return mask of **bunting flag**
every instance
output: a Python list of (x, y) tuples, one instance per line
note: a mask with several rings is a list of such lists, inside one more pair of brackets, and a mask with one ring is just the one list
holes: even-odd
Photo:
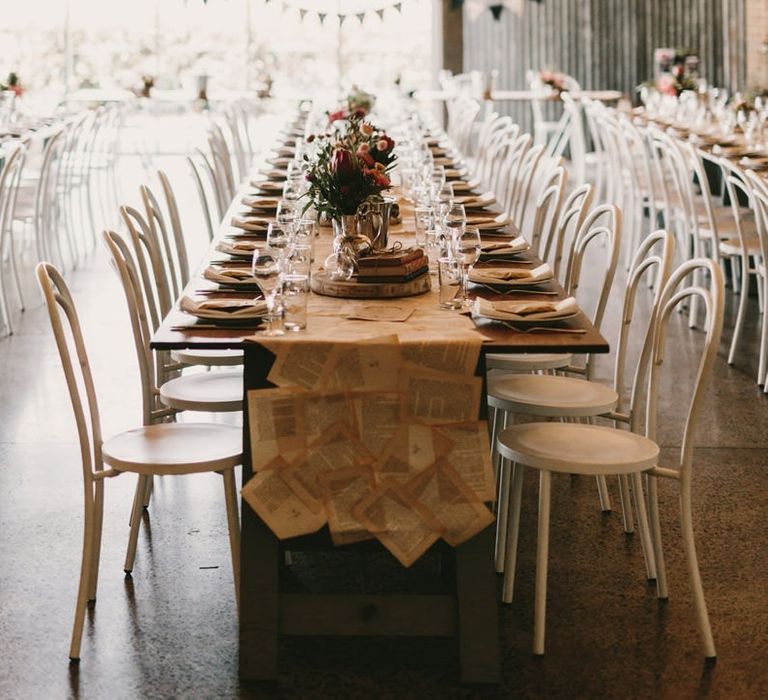
[[(353, 0), (346, 0), (349, 5), (344, 2), (339, 3), (339, 9), (345, 10), (349, 7), (350, 11), (330, 12), (337, 17), (338, 27), (342, 27), (347, 18), (354, 15), (362, 25), (368, 14), (375, 13), (383, 21), (386, 10), (391, 8), (401, 14), (404, 0), (360, 0), (355, 8)], [(317, 9), (318, 0), (279, 0), (275, 5), (279, 4), (282, 12), (292, 9), (297, 10), (302, 23), (308, 14), (314, 14), (318, 19), (321, 25), (325, 24), (325, 20), (329, 15), (329, 10), (334, 9), (323, 7), (322, 11)], [(463, 4), (463, 0), (451, 0), (454, 8), (459, 7)], [(372, 6), (364, 6), (365, 1), (370, 2)], [(263, 0), (265, 4), (269, 4), (273, 0)], [(203, 0), (206, 4), (209, 0)]]
[(504, 9), (504, 4), (493, 4), (488, 7), (491, 12), (495, 21), (499, 21), (502, 13)]

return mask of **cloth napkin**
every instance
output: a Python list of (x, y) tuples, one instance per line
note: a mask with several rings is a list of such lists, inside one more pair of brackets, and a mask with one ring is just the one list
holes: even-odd
[(565, 299), (554, 301), (537, 301), (533, 300), (517, 301), (495, 301), (477, 298), (472, 310), (473, 315), (492, 319), (517, 321), (522, 320), (537, 320), (556, 319), (572, 315), (578, 311), (578, 305), (574, 297), (569, 297)]
[(458, 196), (453, 199), (457, 204), (462, 204), (466, 207), (479, 206), (487, 206), (496, 202), (496, 197), (492, 192), (488, 192), (481, 195), (470, 195)]
[(552, 271), (548, 264), (545, 263), (533, 269), (511, 268), (475, 268), (470, 271), (469, 278), (471, 282), (483, 284), (528, 283), (533, 283), (546, 280), (552, 278)]
[(201, 318), (210, 319), (249, 318), (263, 316), (267, 310), (266, 301), (260, 300), (230, 298), (210, 299), (202, 301), (196, 301), (184, 295), (180, 301), (180, 308), (184, 311)]
[(250, 217), (246, 218), (236, 216), (231, 219), (231, 225), (238, 228), (248, 231), (257, 232), (261, 232), (266, 231), (270, 220), (265, 218), (254, 218)]
[(280, 201), (278, 198), (274, 198), (248, 195), (241, 199), (242, 204), (255, 209), (276, 209)]
[(496, 255), (506, 255), (526, 250), (529, 246), (527, 241), (523, 236), (519, 236), (509, 241), (486, 242), (481, 243), (481, 254), (489, 256)]
[(217, 282), (233, 283), (234, 282), (247, 282), (257, 284), (250, 269), (245, 267), (219, 267), (209, 266), (204, 271), (203, 275), (206, 279)]
[(237, 241), (221, 241), (217, 247), (220, 252), (239, 254), (252, 254), (262, 242), (249, 240)]

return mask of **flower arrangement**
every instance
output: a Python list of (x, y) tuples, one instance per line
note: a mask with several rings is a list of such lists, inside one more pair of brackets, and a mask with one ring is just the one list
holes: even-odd
[(353, 85), (352, 91), (347, 96), (344, 106), (332, 112), (328, 112), (328, 120), (329, 124), (338, 121), (346, 120), (353, 116), (361, 118), (366, 116), (372, 111), (376, 100), (375, 96)]
[(308, 200), (306, 207), (314, 206), (317, 212), (332, 220), (347, 215), (353, 215), (363, 203), (376, 198), (391, 186), (389, 172), (395, 164), (394, 142), (386, 133), (365, 120), (364, 116), (357, 111), (346, 119), (346, 129), (317, 137), (319, 147), (306, 175), (309, 186), (306, 196)]
[(10, 72), (7, 79), (6, 83), (4, 84), (0, 81), (0, 91), (9, 90), (15, 93), (16, 97), (21, 97), (24, 91), (24, 88), (16, 72)]
[(538, 73), (538, 78), (541, 83), (559, 94), (559, 93), (568, 91), (567, 82), (567, 77), (563, 74), (547, 70), (543, 70)]

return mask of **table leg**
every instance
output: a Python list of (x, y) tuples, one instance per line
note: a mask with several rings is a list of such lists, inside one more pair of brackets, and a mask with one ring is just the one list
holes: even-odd
[(458, 617), (458, 637), (461, 681), (465, 683), (498, 683), (500, 678), (499, 613), (493, 564), (494, 528), (490, 526), (468, 541), (456, 548), (456, 582)]

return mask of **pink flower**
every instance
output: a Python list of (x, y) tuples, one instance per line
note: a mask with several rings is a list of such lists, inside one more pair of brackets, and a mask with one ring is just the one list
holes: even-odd
[(388, 142), (384, 137), (377, 142), (376, 146), (377, 150), (384, 152), (388, 149)]
[(353, 176), (356, 168), (353, 155), (348, 149), (339, 149), (334, 152), (331, 167), (332, 172), (342, 181), (348, 180)]

